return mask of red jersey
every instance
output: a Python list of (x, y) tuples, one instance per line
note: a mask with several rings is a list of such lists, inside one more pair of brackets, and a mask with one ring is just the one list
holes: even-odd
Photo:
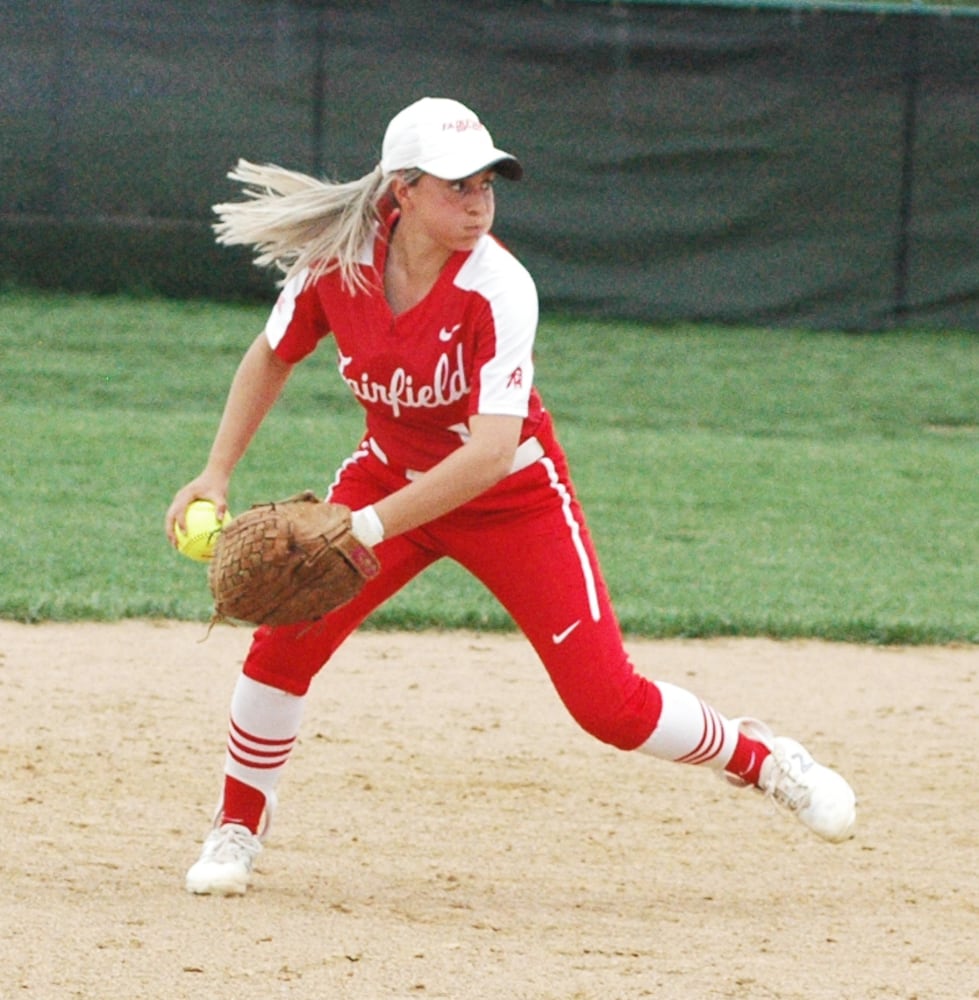
[(310, 354), (329, 333), (337, 345), (339, 373), (366, 412), (367, 431), (373, 448), (393, 467), (425, 471), (466, 441), (469, 417), (474, 414), (512, 415), (523, 418), (521, 441), (540, 433), (549, 422), (533, 383), (533, 347), (538, 318), (538, 297), (533, 279), (516, 258), (491, 236), (483, 236), (472, 251), (454, 252), (426, 297), (402, 314), (394, 316), (382, 289), (390, 228), (386, 225), (363, 251), (358, 265), (370, 288), (365, 291), (343, 288), (338, 270), (307, 284), (307, 274), (301, 273), (284, 286), (266, 325), (266, 335), (277, 356), (293, 364)]

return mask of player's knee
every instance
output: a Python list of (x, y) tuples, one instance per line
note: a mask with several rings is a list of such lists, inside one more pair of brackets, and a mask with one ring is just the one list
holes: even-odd
[(652, 730), (640, 730), (634, 722), (616, 717), (576, 717), (576, 720), (583, 729), (591, 735), (602, 742), (622, 750), (631, 750), (642, 744)]
[(601, 703), (593, 700), (568, 707), (576, 721), (583, 729), (598, 740), (622, 750), (633, 750), (645, 743), (653, 731), (660, 714), (661, 700), (655, 687), (648, 682), (643, 682), (622, 698)]
[(251, 678), (267, 685), (297, 696), (305, 695), (314, 676), (319, 672), (330, 653), (330, 649), (321, 649), (307, 639), (315, 627), (306, 622), (301, 624), (273, 627), (263, 626), (256, 630), (252, 643), (244, 664), (244, 673)]

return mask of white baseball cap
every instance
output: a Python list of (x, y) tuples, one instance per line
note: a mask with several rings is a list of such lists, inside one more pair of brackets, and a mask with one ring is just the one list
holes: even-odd
[(521, 164), (510, 154), (495, 147), (492, 138), (475, 113), (464, 105), (452, 99), (424, 97), (399, 112), (389, 123), (383, 140), (381, 166), (385, 174), (404, 169), (416, 168), (441, 179), (460, 180), (490, 167), (509, 180), (519, 180), (523, 172)]

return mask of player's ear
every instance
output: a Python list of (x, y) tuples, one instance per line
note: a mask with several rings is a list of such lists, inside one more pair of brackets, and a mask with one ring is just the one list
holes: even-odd
[(410, 187), (401, 174), (395, 174), (390, 182), (389, 192), (399, 207), (404, 208), (404, 203), (410, 192)]
[(393, 175), (389, 189), (389, 193), (402, 210), (412, 197), (413, 190), (417, 185), (422, 176), (422, 171), (412, 170), (400, 171)]

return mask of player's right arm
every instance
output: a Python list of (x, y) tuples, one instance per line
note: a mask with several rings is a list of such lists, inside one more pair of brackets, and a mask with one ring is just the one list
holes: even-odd
[(175, 544), (174, 522), (182, 524), (187, 504), (196, 499), (211, 500), (216, 506), (219, 517), (227, 508), (227, 496), (231, 476), (262, 422), (282, 392), (294, 366), (275, 355), (264, 332), (259, 334), (242, 358), (231, 385), (223, 413), (205, 467), (201, 473), (177, 492), (166, 514), (166, 532), (171, 544)]

